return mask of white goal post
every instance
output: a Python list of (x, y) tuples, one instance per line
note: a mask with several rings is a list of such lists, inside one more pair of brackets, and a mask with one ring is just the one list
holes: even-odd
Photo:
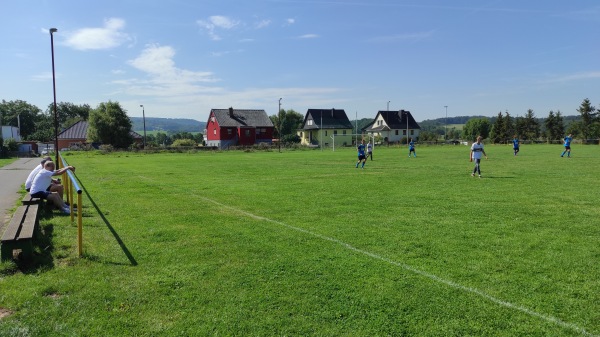
[(335, 134), (331, 136), (329, 137), (331, 137), (333, 141), (332, 150), (335, 151), (336, 143), (336, 137), (338, 137), (338, 147), (339, 147), (343, 146), (343, 142), (339, 140), (339, 137), (344, 137), (346, 138), (350, 136), (355, 145), (355, 147), (358, 145), (361, 140), (365, 140), (367, 142), (370, 140), (374, 150), (375, 144), (375, 138), (373, 135), (365, 134)]

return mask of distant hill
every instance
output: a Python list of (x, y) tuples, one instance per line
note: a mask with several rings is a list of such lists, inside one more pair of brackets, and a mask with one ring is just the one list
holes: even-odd
[[(188, 132), (203, 132), (206, 126), (206, 122), (201, 122), (193, 119), (173, 118), (163, 118), (145, 117), (146, 131), (159, 131), (167, 133)], [(143, 117), (130, 117), (133, 125), (132, 128), (136, 131), (140, 131), (144, 129), (143, 121)]]

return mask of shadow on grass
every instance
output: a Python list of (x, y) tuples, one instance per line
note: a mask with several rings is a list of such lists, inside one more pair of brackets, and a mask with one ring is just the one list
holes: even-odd
[[(0, 275), (11, 275), (20, 272), (24, 274), (34, 274), (54, 268), (54, 261), (52, 255), (54, 248), (52, 239), (54, 230), (54, 224), (48, 224), (41, 228), (40, 226), (36, 226), (33, 243), (33, 255), (29, 258), (23, 258), (22, 252), (18, 249), (14, 251), (13, 259), (9, 262), (3, 265), (3, 267), (0, 271)], [(42, 209), (38, 217), (46, 219), (51, 218), (51, 214)]]
[[(82, 189), (85, 193), (87, 197), (96, 210), (107, 227), (113, 235), (121, 248), (133, 266), (139, 265), (120, 237), (98, 206), (93, 199), (86, 189), (82, 182), (77, 178), (79, 184)], [(85, 257), (92, 261), (100, 261), (100, 257), (89, 255), (85, 255)]]

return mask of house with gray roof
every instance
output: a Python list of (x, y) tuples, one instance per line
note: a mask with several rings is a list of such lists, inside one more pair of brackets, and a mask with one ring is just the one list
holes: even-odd
[(242, 109), (234, 109), (230, 107), (229, 109), (211, 109), (205, 131), (206, 139), (206, 146), (211, 146), (223, 149), (232, 146), (251, 146), (255, 144), (264, 143), (271, 144), (274, 132), (274, 125), (264, 110)]
[(343, 109), (308, 109), (301, 128), (297, 131), (297, 135), (300, 137), (302, 145), (317, 145), (326, 147), (352, 145), (353, 143), (353, 126), (347, 116)]
[[(58, 145), (59, 149), (70, 148), (81, 148), (88, 144), (87, 137), (89, 125), (88, 121), (79, 121), (72, 125), (68, 128), (59, 133), (58, 138)], [(134, 143), (141, 144), (143, 141), (143, 137), (139, 134), (134, 131), (130, 131), (130, 135), (133, 139)]]
[(411, 138), (418, 140), (419, 133), (421, 128), (413, 117), (410, 111), (402, 110), (397, 111), (379, 111), (372, 123), (362, 129), (362, 131), (372, 136), (378, 136), (382, 137), (384, 142), (394, 143), (399, 142), (404, 138)]

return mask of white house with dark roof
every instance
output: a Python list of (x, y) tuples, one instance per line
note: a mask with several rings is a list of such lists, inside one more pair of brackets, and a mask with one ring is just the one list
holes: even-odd
[(232, 146), (251, 146), (255, 144), (264, 143), (272, 144), (274, 129), (274, 125), (264, 110), (240, 109), (228, 108), (230, 109), (212, 109), (209, 115), (205, 131), (206, 139), (206, 146), (213, 146), (222, 149)]
[(394, 143), (399, 142), (404, 138), (412, 138), (417, 140), (420, 132), (420, 127), (409, 111), (401, 110), (397, 111), (379, 111), (371, 124), (361, 130), (372, 136), (381, 136), (385, 142), (389, 142)]
[(353, 145), (353, 126), (347, 116), (343, 109), (308, 109), (301, 128), (297, 131), (297, 135), (300, 137), (302, 145), (321, 145), (325, 147), (333, 146), (335, 139), (335, 146), (342, 146)]

